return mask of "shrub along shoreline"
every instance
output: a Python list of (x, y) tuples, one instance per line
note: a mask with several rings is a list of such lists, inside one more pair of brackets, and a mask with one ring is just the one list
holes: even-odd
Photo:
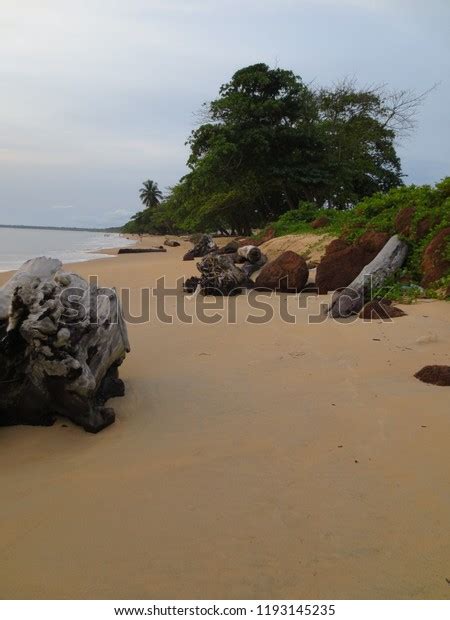
[(348, 243), (355, 243), (365, 234), (372, 231), (399, 235), (409, 246), (408, 258), (401, 272), (385, 284), (381, 292), (389, 298), (407, 301), (423, 296), (425, 291), (427, 296), (442, 298), (449, 298), (450, 294), (450, 176), (433, 186), (406, 186), (393, 189), (386, 193), (378, 193), (363, 200), (352, 209), (340, 211), (333, 209), (319, 209), (313, 203), (301, 202), (299, 208), (285, 213), (255, 236), (255, 241), (264, 236), (269, 229), (273, 229), (277, 237), (287, 235), (307, 233), (318, 234), (328, 233), (336, 236)]

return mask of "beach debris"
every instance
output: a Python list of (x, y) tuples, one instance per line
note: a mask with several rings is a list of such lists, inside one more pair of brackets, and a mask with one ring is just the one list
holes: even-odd
[(450, 366), (444, 365), (429, 365), (424, 367), (414, 375), (418, 379), (423, 382), (434, 385), (439, 386), (450, 386)]
[(178, 247), (180, 246), (180, 242), (177, 241), (172, 239), (165, 239), (164, 244), (165, 246), (172, 247)]
[(235, 263), (241, 264), (240, 265), (241, 270), (245, 273), (248, 278), (255, 272), (262, 268), (267, 262), (267, 256), (263, 254), (259, 247), (250, 245), (246, 245), (239, 248), (233, 259)]
[(265, 265), (267, 258), (258, 247), (249, 245), (237, 248), (237, 251), (223, 253), (219, 251), (208, 254), (197, 266), (201, 276), (194, 276), (185, 280), (183, 290), (188, 293), (194, 293), (200, 286), (200, 293), (208, 295), (232, 295), (240, 293), (244, 288), (253, 287), (253, 283), (250, 279), (250, 275)]
[(118, 369), (130, 349), (126, 328), (117, 294), (114, 289), (98, 288), (95, 283), (89, 283), (76, 274), (63, 272), (60, 260), (42, 257), (26, 262), (0, 290), (0, 426), (17, 424), (52, 425), (56, 415), (64, 416), (90, 432), (98, 432), (115, 421), (114, 411), (104, 406), (109, 398), (124, 395), (124, 385), (118, 375)]
[(226, 245), (219, 249), (217, 253), (220, 254), (236, 254), (240, 246), (240, 244), (238, 240), (233, 240), (229, 242)]
[(218, 250), (218, 247), (211, 236), (203, 233), (195, 244), (193, 248), (186, 253), (183, 258), (184, 261), (194, 260), (194, 259), (199, 257), (203, 257), (209, 254)]
[(253, 264), (260, 262), (264, 255), (262, 253), (259, 247), (252, 245), (247, 245), (238, 248), (237, 252), (237, 256), (234, 262), (242, 262), (242, 263), (247, 261)]
[(352, 281), (350, 285), (342, 290), (337, 292), (333, 297), (329, 313), (333, 318), (343, 318), (360, 312), (367, 300), (366, 298), (370, 291), (380, 287), (384, 281), (404, 264), (408, 251), (408, 245), (397, 236), (399, 235), (393, 235), (382, 249), (370, 263), (365, 266), (357, 277)]
[(320, 294), (325, 294), (343, 287), (349, 286), (359, 274), (363, 268), (371, 262), (383, 248), (389, 239), (389, 234), (381, 232), (368, 231), (355, 243), (350, 245), (345, 241), (341, 239), (333, 240), (327, 248), (325, 254), (317, 267), (316, 278), (316, 285)]
[(186, 279), (184, 283), (183, 288), (184, 292), (191, 294), (195, 293), (199, 285), (200, 279), (200, 278), (196, 276), (192, 276), (192, 277)]
[[(252, 284), (244, 271), (235, 265), (230, 255), (207, 255), (197, 266), (200, 274), (197, 284), (200, 288), (200, 293), (204, 295), (231, 296), (239, 294), (246, 288)], [(190, 279), (192, 283), (194, 279)]]
[(141, 248), (120, 248), (118, 252), (118, 254), (137, 254), (144, 253), (163, 252), (167, 252), (167, 250), (162, 246), (153, 246), (155, 247)]
[(306, 286), (309, 275), (309, 271), (305, 259), (295, 252), (289, 250), (284, 252), (276, 259), (266, 264), (258, 275), (255, 281), (255, 287), (261, 289), (286, 292), (296, 292), (300, 291)]
[(391, 300), (381, 299), (375, 299), (365, 304), (358, 316), (365, 320), (387, 320), (398, 317), (406, 316), (405, 312), (399, 308), (393, 305)]

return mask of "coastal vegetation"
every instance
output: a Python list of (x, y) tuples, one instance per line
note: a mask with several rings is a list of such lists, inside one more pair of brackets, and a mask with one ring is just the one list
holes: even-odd
[[(407, 91), (389, 92), (383, 87), (360, 88), (355, 81), (344, 80), (330, 88), (314, 87), (289, 70), (256, 64), (238, 70), (219, 90), (217, 98), (203, 105), (200, 124), (188, 138), (190, 153), (187, 163), (189, 171), (163, 199), (154, 181), (147, 181), (140, 193), (145, 209), (134, 216), (123, 230), (128, 233), (149, 233), (202, 232), (245, 237), (257, 243), (268, 236), (268, 231), (277, 236), (306, 233), (328, 233), (361, 252), (367, 236), (372, 247), (359, 258), (364, 261), (389, 236), (397, 234), (408, 246), (408, 257), (398, 277), (402, 278), (401, 295), (407, 289), (412, 296), (423, 294), (424, 287), (431, 296), (438, 290), (448, 295), (450, 255), (450, 176), (433, 186), (406, 186), (396, 146), (398, 139), (413, 131), (416, 112), (426, 94), (418, 95)], [(380, 235), (373, 247), (372, 232)], [(346, 258), (357, 267), (350, 254)], [(332, 285), (327, 281), (325, 291)]]
[(302, 202), (312, 203), (316, 207), (342, 211), (353, 207), (364, 198), (403, 185), (403, 175), (394, 140), (413, 129), (415, 113), (424, 96), (404, 91), (391, 93), (380, 87), (361, 88), (353, 81), (345, 80), (330, 88), (314, 87), (289, 70), (269, 67), (261, 63), (240, 69), (221, 87), (217, 98), (203, 105), (200, 124), (188, 138), (190, 153), (187, 163), (189, 171), (170, 191), (169, 195), (161, 202), (144, 203), (146, 210), (135, 215), (125, 227), (125, 232), (148, 232), (199, 231), (249, 235), (253, 229), (262, 227), (286, 213), (297, 210)]
[(159, 228), (156, 224), (155, 215), (163, 197), (163, 195), (156, 182), (151, 179), (144, 181), (139, 193), (140, 199), (145, 208), (132, 216), (131, 221), (123, 228), (124, 232), (131, 233), (136, 233), (149, 232)]
[[(287, 212), (270, 225), (277, 236), (306, 233), (330, 233), (349, 243), (354, 243), (372, 231), (392, 235), (397, 234), (408, 244), (409, 253), (401, 274), (393, 281), (387, 282), (385, 292), (394, 298), (413, 298), (423, 295), (423, 289), (417, 284), (424, 283), (427, 288), (427, 294), (434, 295), (436, 290), (444, 290), (446, 295), (450, 280), (449, 268), (444, 265), (450, 265), (450, 236), (447, 231), (450, 227), (450, 176), (433, 186), (403, 186), (384, 193), (379, 192), (363, 200), (352, 209), (341, 211), (317, 208), (311, 203), (301, 203), (297, 210)], [(439, 258), (444, 267), (436, 280), (424, 279), (424, 258), (426, 250), (441, 233), (443, 241), (438, 249)], [(402, 282), (398, 283), (399, 276)]]

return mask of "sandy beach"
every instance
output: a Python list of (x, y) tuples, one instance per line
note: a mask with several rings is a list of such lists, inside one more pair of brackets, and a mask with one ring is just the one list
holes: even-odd
[[(117, 423), (94, 436), (60, 418), (52, 428), (12, 427), (0, 429), (0, 533), (0, 598), (294, 599), (305, 598), (449, 598), (450, 576), (450, 466), (447, 446), (450, 433), (450, 389), (423, 384), (412, 375), (426, 364), (450, 364), (450, 304), (433, 300), (402, 307), (408, 315), (390, 322), (336, 322), (308, 325), (306, 309), (296, 309), (297, 324), (284, 323), (276, 311), (272, 321), (259, 326), (245, 322), (246, 296), (238, 297), (236, 324), (164, 323), (156, 321), (128, 325), (132, 351), (120, 370), (127, 389), (126, 397), (110, 401), (117, 413)], [(97, 274), (102, 285), (130, 289), (132, 312), (139, 312), (141, 288), (152, 288), (163, 274), (172, 287), (178, 278), (195, 274), (195, 263), (180, 260), (189, 243), (160, 254), (124, 255), (70, 266), (84, 277)], [(327, 298), (322, 296), (309, 301), (312, 312)], [(146, 238), (144, 244), (159, 244), (164, 238)], [(281, 296), (266, 297), (276, 309)], [(169, 310), (174, 308), (174, 298), (166, 303)], [(0, 273), (0, 284), (9, 276)]]

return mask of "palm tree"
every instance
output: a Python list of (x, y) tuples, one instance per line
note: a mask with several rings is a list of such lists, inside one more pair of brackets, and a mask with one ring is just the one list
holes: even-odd
[(160, 202), (163, 196), (161, 191), (159, 189), (157, 183), (151, 180), (148, 180), (143, 183), (143, 186), (140, 191), (140, 198), (143, 204), (148, 208), (152, 207), (156, 207)]

